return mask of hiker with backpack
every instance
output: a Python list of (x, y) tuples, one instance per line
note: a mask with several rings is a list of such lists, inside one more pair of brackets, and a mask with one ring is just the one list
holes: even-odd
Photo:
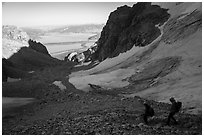
[(172, 97), (170, 99), (171, 104), (172, 103), (170, 111), (167, 122), (167, 125), (171, 124), (170, 123), (171, 118), (173, 120), (175, 124), (179, 124), (178, 123), (174, 117), (175, 114), (178, 113), (181, 108), (182, 104), (181, 102), (177, 101)]
[(147, 121), (148, 117), (150, 117), (154, 116), (154, 112), (153, 108), (149, 105), (148, 106), (147, 102), (142, 103), (144, 104), (145, 108), (145, 114), (144, 112), (143, 117), (145, 124), (148, 124), (148, 119)]

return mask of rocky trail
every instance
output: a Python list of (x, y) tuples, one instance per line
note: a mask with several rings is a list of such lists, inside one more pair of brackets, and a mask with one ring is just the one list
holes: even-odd
[[(146, 100), (137, 96), (133, 97), (125, 97), (120, 93), (134, 90), (130, 87), (125, 89), (106, 90), (101, 91), (97, 89), (87, 93), (76, 89), (66, 80), (62, 76), (70, 72), (70, 70), (58, 72), (67, 66), (56, 67), (39, 71), (35, 73), (33, 77), (26, 80), (28, 83), (37, 79), (45, 84), (40, 91), (33, 85), (33, 91), (32, 95), (25, 92), (23, 94), (20, 90), (13, 94), (7, 92), (10, 96), (10, 97), (18, 95), (21, 97), (32, 97), (37, 98), (37, 101), (31, 104), (26, 105), (17, 109), (17, 112), (4, 117), (2, 122), (3, 126), (2, 130), (4, 135), (11, 134), (32, 134), (40, 134), (51, 134), (88, 135), (94, 134), (97, 135), (120, 135), (159, 134), (163, 135), (174, 134), (202, 134), (202, 115), (200, 114), (196, 115), (188, 114), (182, 111), (174, 117), (179, 121), (179, 125), (174, 125), (166, 126), (165, 123), (167, 119), (170, 106), (170, 104), (150, 100)], [(149, 125), (145, 125), (141, 116), (144, 112), (143, 102), (146, 101), (155, 109), (155, 116), (149, 119)], [(61, 91), (57, 86), (49, 84), (52, 80), (60, 80), (68, 88), (64, 91)], [(18, 82), (6, 83), (4, 84), (17, 85), (22, 81), (16, 81)], [(74, 71), (84, 68), (72, 68), (71, 70)], [(49, 74), (49, 78), (44, 77)]]
[[(89, 93), (79, 93), (77, 94), (72, 92), (67, 95), (67, 99), (63, 101), (58, 98), (57, 102), (49, 101), (51, 102), (41, 101), (33, 105), (34, 110), (29, 109), (25, 107), (24, 115), (15, 116), (11, 118), (3, 118), (3, 134), (52, 134), (87, 135), (101, 135), (99, 134), (106, 135), (121, 135), (156, 134), (168, 135), (169, 134), (202, 134), (202, 115), (194, 115), (183, 113), (182, 111), (174, 117), (179, 121), (179, 125), (170, 124), (172, 125), (166, 127), (165, 123), (167, 119), (170, 106), (169, 104), (147, 100), (146, 100), (155, 110), (155, 116), (149, 119), (149, 125), (145, 125), (141, 116), (143, 114), (144, 110), (142, 103), (144, 99), (138, 97), (130, 98), (125, 98), (120, 96), (106, 95), (97, 94)], [(17, 123), (14, 126), (13, 122)]]

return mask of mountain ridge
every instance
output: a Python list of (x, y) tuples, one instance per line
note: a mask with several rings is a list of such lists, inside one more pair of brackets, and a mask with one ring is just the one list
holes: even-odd
[(101, 37), (99, 39), (97, 43), (98, 45), (98, 49), (94, 55), (96, 59), (103, 60), (109, 57), (114, 57), (132, 48), (133, 45), (138, 46), (144, 46), (150, 43), (157, 37), (161, 34), (160, 33), (159, 29), (154, 26), (160, 24), (160, 26), (169, 18), (169, 14), (167, 13), (167, 9), (163, 9), (158, 6), (154, 5), (151, 5), (151, 3), (138, 3), (130, 7), (126, 6), (120, 7), (116, 10), (110, 14), (109, 18), (101, 33)]

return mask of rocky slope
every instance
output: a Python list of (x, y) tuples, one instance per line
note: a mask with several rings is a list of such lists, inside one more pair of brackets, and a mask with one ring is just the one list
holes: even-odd
[[(13, 123), (7, 119), (3, 119), (3, 134), (24, 135), (83, 135), (184, 135), (201, 134), (202, 126), (201, 122), (202, 116), (192, 115), (181, 113), (175, 117), (180, 120), (178, 125), (165, 126), (166, 119), (168, 115), (168, 110), (170, 105), (164, 103), (160, 103), (152, 101), (147, 102), (152, 105), (157, 113), (155, 117), (149, 118), (149, 126), (142, 123), (143, 121), (141, 116), (144, 110), (143, 105), (139, 102), (143, 102), (144, 100), (138, 97), (126, 99), (119, 97), (106, 95), (88, 94), (83, 94), (73, 93), (68, 91), (64, 93), (64, 95), (54, 97), (53, 91), (49, 92), (49, 94), (53, 94), (52, 100), (58, 100), (52, 104), (48, 101), (40, 102), (40, 106), (35, 109), (37, 115), (32, 114), (32, 109), (27, 112), (28, 113), (26, 117), (15, 118), (17, 123)], [(4, 123), (9, 122), (6, 124)]]
[[(202, 134), (202, 49), (202, 12), (201, 3), (152, 3), (159, 5), (163, 8), (168, 9), (169, 18), (162, 26), (158, 27), (160, 35), (149, 44), (141, 47), (136, 46), (114, 58), (108, 58), (101, 62), (97, 66), (92, 65), (77, 67), (72, 64), (67, 64), (37, 70), (32, 77), (15, 82), (5, 82), (2, 86), (2, 92), (3, 96), (14, 97), (26, 97), (39, 99), (36, 103), (21, 108), (17, 108), (17, 114), (12, 114), (2, 119), (2, 134), (74, 134), (78, 135), (89, 134), (106, 134), (111, 135), (115, 134), (124, 135), (158, 134), (167, 135), (183, 135)], [(168, 98), (173, 96), (183, 103), (182, 109), (175, 117), (179, 124), (175, 126), (172, 122), (170, 126), (165, 125), (168, 115), (170, 106)], [(149, 119), (149, 124), (145, 126), (141, 116), (144, 112), (143, 102), (146, 101), (155, 109), (155, 116)], [(56, 81), (61, 81), (66, 88), (63, 91), (52, 83)], [(94, 89), (89, 86), (89, 82), (97, 88)], [(11, 62), (5, 62), (10, 66), (12, 66)], [(84, 92), (84, 88), (91, 92)], [(139, 5), (147, 5), (144, 3), (139, 3)], [(49, 57), (47, 54), (43, 56)], [(106, 56), (112, 55), (112, 53)]]
[(160, 35), (160, 31), (157, 26), (161, 26), (168, 19), (170, 15), (167, 13), (167, 9), (160, 8), (158, 5), (151, 5), (151, 3), (138, 3), (133, 6), (134, 7), (123, 6), (118, 8), (110, 14), (109, 18), (101, 33), (101, 37), (99, 39), (97, 43), (98, 45), (98, 49), (96, 53), (95, 54), (95, 58), (99, 60), (103, 60), (107, 58), (108, 57), (114, 57), (126, 51), (132, 49), (133, 45), (138, 46), (144, 46), (151, 43), (152, 41)]

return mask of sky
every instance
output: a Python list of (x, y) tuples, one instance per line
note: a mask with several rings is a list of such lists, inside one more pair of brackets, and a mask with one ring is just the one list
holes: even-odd
[(70, 25), (89, 24), (93, 24), (91, 23), (97, 24), (106, 23), (107, 20), (110, 13), (111, 12), (118, 8), (117, 7), (125, 5), (131, 6), (136, 3), (134, 2), (80, 2), (75, 2), (77, 3), (71, 2), (18, 2), (5, 2), (7, 3), (3, 3), (2, 10), (2, 24), (5, 25), (14, 25), (20, 27), (32, 26), (61, 25)]

